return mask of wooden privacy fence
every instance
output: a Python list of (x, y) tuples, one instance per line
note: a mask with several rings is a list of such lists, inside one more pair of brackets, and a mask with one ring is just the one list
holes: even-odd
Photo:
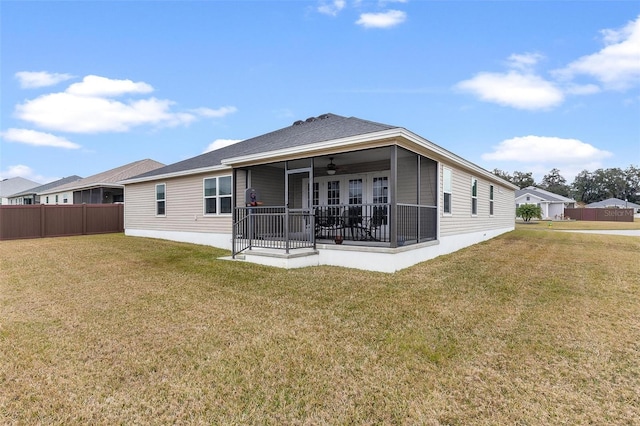
[(63, 205), (43, 205), (0, 206), (0, 240), (37, 238), (124, 232), (124, 204), (85, 204)]
[(567, 219), (586, 221), (611, 221), (634, 222), (634, 213), (633, 209), (607, 208), (565, 208), (564, 213), (564, 217)]

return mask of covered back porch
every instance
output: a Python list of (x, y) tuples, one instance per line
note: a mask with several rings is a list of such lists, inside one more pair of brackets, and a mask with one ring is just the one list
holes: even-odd
[(437, 162), (395, 144), (359, 150), (330, 153), (234, 168), (234, 185), (244, 185), (244, 188), (234, 188), (233, 245), (233, 257), (247, 250), (258, 248), (282, 251), (287, 254), (293, 251), (315, 250), (318, 244), (337, 244), (345, 246), (376, 247), (393, 248), (437, 240), (438, 201)]

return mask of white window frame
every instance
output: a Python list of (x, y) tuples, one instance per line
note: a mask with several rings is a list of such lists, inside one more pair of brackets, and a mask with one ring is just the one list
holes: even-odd
[(490, 185), (489, 188), (489, 214), (490, 216), (494, 216), (494, 198), (495, 190), (494, 185)]
[[(222, 175), (224, 176), (207, 177), (203, 179), (202, 187), (203, 189), (202, 196), (203, 194), (203, 216), (207, 217), (226, 216), (231, 216), (233, 211), (233, 184), (232, 175)], [(206, 195), (206, 182), (215, 178), (216, 184), (216, 195)], [(219, 181), (222, 179), (227, 179), (228, 177), (230, 184), (230, 189), (228, 194), (221, 194), (220, 191), (221, 186)], [(207, 199), (215, 199), (215, 207), (216, 211), (215, 213), (207, 212)], [(228, 198), (230, 201), (230, 212), (222, 212), (222, 208), (221, 201)]]
[[(474, 177), (471, 177), (471, 216), (475, 217), (478, 216), (478, 179)], [(475, 195), (474, 192), (474, 188), (475, 190)]]
[[(314, 184), (318, 184), (317, 193), (320, 198), (312, 201), (317, 201), (319, 205), (328, 205), (327, 194), (327, 182), (332, 181), (340, 181), (340, 205), (349, 205), (349, 181), (352, 180), (362, 179), (362, 192), (363, 204), (369, 204), (373, 203), (373, 178), (386, 178), (389, 182), (390, 176), (389, 171), (376, 172), (356, 173), (352, 174), (327, 176), (316, 176)], [(303, 204), (307, 205), (308, 194), (303, 190)], [(306, 177), (303, 181), (303, 187), (306, 188), (308, 184), (308, 180)]]
[[(166, 183), (160, 183), (155, 185), (155, 215), (158, 217), (166, 217), (167, 203), (166, 204), (167, 194), (167, 187)], [(158, 188), (162, 186), (163, 188), (163, 198), (159, 198)], [(159, 206), (162, 201), (163, 205), (163, 213), (159, 213)]]
[[(453, 174), (452, 169), (443, 166), (443, 203), (442, 207), (443, 214), (448, 216), (452, 215), (452, 184)], [(449, 211), (446, 210), (446, 196), (449, 195)]]

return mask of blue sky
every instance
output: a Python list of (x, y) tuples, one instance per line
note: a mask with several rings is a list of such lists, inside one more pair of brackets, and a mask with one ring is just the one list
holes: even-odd
[(570, 182), (579, 170), (640, 165), (640, 1), (362, 1), (346, 0), (291, 1), (42, 1), (0, 1), (0, 178), (20, 176), (43, 183), (74, 174), (85, 177), (146, 157), (168, 164), (200, 154), (218, 145), (257, 136), (289, 125), (295, 121), (327, 112), (371, 120), (406, 128), (488, 170), (533, 172), (537, 182), (554, 167)]

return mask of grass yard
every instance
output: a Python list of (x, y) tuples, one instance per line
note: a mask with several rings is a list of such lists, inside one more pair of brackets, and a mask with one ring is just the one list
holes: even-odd
[(112, 235), (0, 242), (0, 424), (416, 424), (433, 425), (640, 424), (640, 238), (533, 230), (532, 224), (500, 237), (391, 275), (330, 267), (284, 270), (216, 259), (228, 253), (209, 247)]

